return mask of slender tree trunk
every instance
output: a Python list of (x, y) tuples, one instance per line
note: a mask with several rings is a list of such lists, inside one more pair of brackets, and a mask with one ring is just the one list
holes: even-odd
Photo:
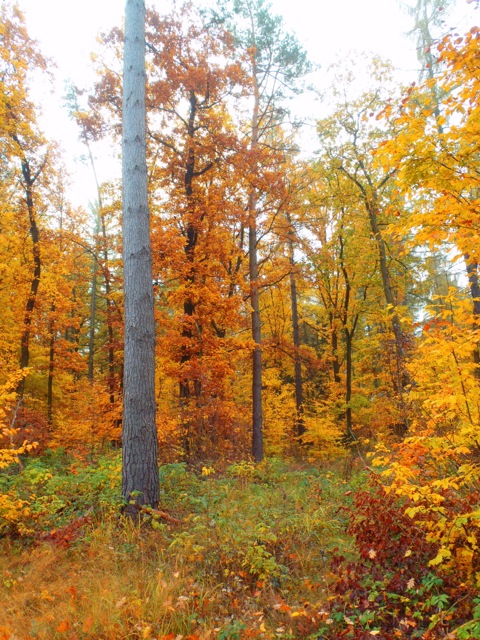
[[(406, 358), (403, 333), (399, 317), (396, 309), (397, 303), (391, 283), (390, 274), (388, 266), (386, 245), (378, 223), (378, 198), (376, 189), (362, 162), (358, 160), (368, 183), (368, 189), (353, 175), (342, 166), (341, 170), (359, 189), (368, 214), (371, 231), (377, 245), (382, 283), (385, 298), (387, 305), (391, 311), (391, 323), (394, 336), (395, 348), (395, 374), (393, 382), (395, 390), (399, 397), (399, 405), (407, 428), (408, 419), (404, 397), (404, 388), (410, 382), (405, 366)], [(391, 176), (389, 173), (380, 184), (383, 186), (387, 183)]]
[[(195, 220), (195, 203), (193, 194), (194, 188), (195, 164), (196, 159), (194, 146), (195, 126), (198, 105), (196, 93), (191, 89), (189, 96), (189, 116), (187, 125), (188, 149), (184, 178), (184, 186), (187, 205), (187, 213), (188, 219), (186, 229), (186, 239), (184, 250), (187, 264), (186, 285), (186, 293), (183, 306), (184, 316), (181, 333), (183, 341), (181, 360), (181, 365), (186, 365), (191, 359), (191, 344), (193, 337), (193, 324), (196, 305), (192, 297), (192, 289), (195, 285), (195, 252), (198, 240), (198, 227)], [(190, 398), (194, 395), (198, 404), (201, 393), (200, 381), (191, 381), (186, 377), (181, 379), (179, 386), (180, 403), (182, 412), (182, 432), (183, 446), (187, 460), (192, 454), (192, 422), (189, 413)]]
[(92, 274), (91, 287), (90, 308), (89, 333), (88, 362), (88, 379), (91, 384), (94, 380), (94, 363), (95, 341), (96, 304), (97, 294), (97, 260), (94, 256), (92, 263)]
[(287, 213), (287, 218), (290, 228), (288, 243), (289, 247), (290, 275), (290, 288), (293, 338), (294, 350), (294, 369), (296, 410), (295, 434), (300, 440), (306, 431), (304, 417), (303, 383), (300, 348), (300, 338), (297, 289), (294, 254), (293, 231), (290, 217)]
[[(421, 38), (420, 42), (420, 46), (417, 46), (417, 56), (423, 67), (419, 75), (419, 79), (423, 81), (425, 72), (428, 79), (433, 102), (433, 111), (436, 121), (438, 133), (443, 135), (443, 126), (440, 120), (441, 113), (440, 110), (440, 98), (437, 84), (434, 80), (438, 66), (436, 61), (432, 53), (432, 49), (434, 46), (434, 39), (430, 31), (429, 24), (431, 18), (428, 14), (428, 2), (424, 1), (423, 3), (417, 4), (417, 9), (418, 13), (415, 22), (415, 28), (420, 31)], [(435, 12), (438, 8), (432, 7)], [(449, 0), (445, 3), (449, 5)]]
[[(101, 229), (102, 235), (103, 272), (105, 291), (107, 329), (108, 377), (107, 384), (109, 392), (109, 400), (111, 407), (115, 404), (116, 394), (115, 353), (113, 319), (113, 303), (111, 293), (111, 284), (108, 249), (108, 241), (106, 229), (102, 194), (87, 130), (80, 120), (80, 125), (82, 129), (82, 139), (86, 146), (97, 192), (98, 210), (96, 214), (96, 235)], [(94, 379), (93, 361), (94, 345), (94, 331), (95, 309), (91, 309), (91, 318), (89, 348), (89, 379), (92, 383)], [(94, 258), (94, 274), (92, 278), (92, 304), (96, 304), (97, 290), (97, 274), (98, 263)], [(75, 101), (75, 107), (79, 110), (79, 105)]]
[(399, 317), (396, 308), (397, 304), (391, 283), (390, 275), (387, 260), (387, 254), (385, 242), (378, 225), (377, 216), (377, 209), (375, 205), (371, 203), (367, 203), (367, 207), (371, 229), (377, 245), (382, 282), (385, 299), (388, 306), (392, 310), (391, 315), (391, 320), (395, 343), (395, 389), (401, 396), (405, 386), (408, 382), (408, 375), (405, 369), (405, 363), (406, 357), (404, 343), (404, 337)]
[(352, 394), (352, 388), (353, 368), (352, 364), (353, 346), (353, 332), (345, 328), (344, 330), (345, 336), (345, 396), (346, 408), (345, 417), (346, 435), (349, 443), (356, 442), (357, 438), (353, 431), (353, 426), (351, 402)]
[(159, 475), (158, 471), (155, 391), (155, 339), (154, 302), (147, 183), (146, 150), (145, 65), (145, 0), (127, 0), (125, 18), (123, 100), (123, 143), (122, 166), (123, 194), (123, 246), (125, 314), (124, 359), (123, 452), (122, 489), (124, 498), (128, 503), (127, 512), (135, 516), (139, 506), (146, 504), (156, 507), (159, 500)]
[[(478, 326), (480, 319), (480, 285), (478, 275), (478, 264), (476, 261), (472, 261), (469, 255), (466, 253), (464, 257), (466, 265), (466, 269), (470, 287), (470, 290), (473, 302), (473, 311), (474, 329), (478, 330)], [(475, 378), (480, 381), (480, 346), (478, 343), (474, 350), (473, 355), (474, 362), (476, 366), (474, 372)]]
[(334, 381), (337, 385), (341, 382), (340, 373), (340, 363), (338, 355), (338, 334), (336, 329), (333, 324), (333, 318), (331, 315), (330, 319), (331, 333), (331, 346), (333, 362), (332, 363)]
[[(33, 275), (30, 285), (30, 290), (25, 309), (22, 335), (21, 340), (21, 346), (20, 369), (24, 369), (28, 367), (30, 355), (30, 341), (32, 318), (40, 282), (41, 272), (41, 258), (39, 232), (37, 224), (33, 196), (33, 187), (36, 177), (32, 175), (29, 162), (24, 158), (21, 166), (25, 192), (25, 197), (30, 226), (30, 236), (32, 241)], [(19, 398), (23, 399), (25, 384), (25, 377), (23, 376), (20, 381), (17, 390)]]
[(113, 307), (111, 279), (109, 263), (108, 248), (108, 242), (100, 190), (98, 190), (99, 196), (99, 210), (102, 235), (103, 267), (105, 289), (106, 311), (108, 347), (108, 379), (109, 401), (112, 406), (115, 404), (116, 388), (115, 361), (115, 342), (113, 322)]
[[(52, 317), (49, 324), (49, 332), (50, 336), (49, 341), (49, 362), (47, 388), (47, 422), (49, 427), (52, 428), (53, 418), (53, 387), (54, 375), (55, 353), (55, 322)], [(51, 314), (55, 313), (55, 304), (52, 304), (51, 309)]]
[[(263, 440), (262, 417), (262, 364), (261, 341), (261, 331), (258, 282), (258, 272), (256, 228), (255, 222), (251, 221), (249, 227), (249, 265), (252, 336), (255, 346), (253, 351), (252, 364), (252, 451), (255, 461), (259, 462), (263, 460)], [(250, 200), (251, 203), (256, 199), (252, 193)]]
[[(256, 462), (263, 461), (263, 428), (262, 405), (262, 363), (261, 340), (261, 326), (259, 296), (259, 281), (257, 246), (257, 198), (256, 189), (252, 185), (248, 203), (249, 225), (248, 244), (251, 315), (251, 322), (252, 338), (255, 345), (252, 357), (252, 453)], [(251, 149), (255, 150), (258, 146), (259, 124), (260, 89), (258, 85), (256, 65), (254, 61), (253, 67), (254, 89), (254, 105), (251, 126)]]
[(352, 364), (353, 348), (353, 339), (358, 318), (358, 313), (349, 330), (349, 316), (351, 297), (351, 286), (349, 274), (344, 262), (345, 240), (340, 234), (338, 239), (340, 250), (339, 254), (340, 260), (340, 268), (342, 272), (345, 285), (345, 294), (343, 303), (342, 318), (343, 331), (345, 339), (345, 402), (346, 406), (345, 415), (345, 428), (346, 442), (350, 445), (354, 443), (357, 438), (353, 431), (353, 424), (351, 403), (353, 368)]

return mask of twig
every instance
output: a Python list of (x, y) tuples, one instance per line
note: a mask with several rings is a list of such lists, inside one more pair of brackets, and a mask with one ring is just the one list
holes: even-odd
[(151, 515), (159, 517), (167, 521), (177, 524), (182, 524), (183, 521), (172, 516), (165, 512), (145, 506), (141, 506), (140, 510)]

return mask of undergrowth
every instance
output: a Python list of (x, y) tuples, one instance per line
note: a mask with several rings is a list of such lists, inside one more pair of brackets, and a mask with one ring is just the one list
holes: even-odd
[(133, 639), (180, 640), (245, 640), (249, 638), (307, 640), (422, 638), (426, 640), (480, 638), (480, 557), (473, 523), (479, 496), (474, 486), (453, 488), (442, 479), (440, 507), (422, 508), (419, 491), (412, 496), (392, 490), (382, 473), (358, 472), (345, 479), (345, 471), (269, 460), (261, 464), (239, 462), (219, 468), (208, 464), (192, 469), (181, 463), (160, 466), (161, 504), (137, 523), (123, 517), (120, 496), (120, 455), (107, 455), (87, 464), (60, 451), (25, 461), (22, 468), (10, 466), (0, 476), (0, 640), (122, 640)]
[(193, 470), (179, 463), (161, 466), (161, 509), (180, 523), (154, 513), (135, 525), (121, 516), (119, 455), (110, 455), (88, 464), (60, 452), (48, 452), (43, 457), (27, 460), (22, 471), (12, 467), (0, 477), (0, 532), (2, 536), (0, 566), (0, 639), (116, 639), (131, 638), (239, 640), (245, 638), (316, 638), (320, 623), (327, 615), (328, 593), (327, 573), (334, 547), (349, 555), (350, 538), (345, 535), (346, 514), (338, 507), (348, 501), (352, 485), (362, 480), (346, 481), (337, 471), (291, 465), (272, 459), (257, 466), (245, 461), (218, 470), (209, 465)]

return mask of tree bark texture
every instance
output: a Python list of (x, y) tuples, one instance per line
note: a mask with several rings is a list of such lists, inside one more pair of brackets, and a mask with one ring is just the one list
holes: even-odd
[(127, 0), (125, 20), (123, 106), (123, 142), (122, 165), (123, 197), (123, 247), (125, 314), (124, 360), (123, 444), (122, 492), (128, 503), (127, 512), (134, 514), (141, 505), (157, 506), (159, 499), (155, 390), (155, 345), (154, 302), (148, 204), (146, 154), (145, 67), (145, 0)]

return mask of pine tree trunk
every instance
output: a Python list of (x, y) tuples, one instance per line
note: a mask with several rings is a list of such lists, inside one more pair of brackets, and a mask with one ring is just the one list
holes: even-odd
[(258, 273), (256, 229), (256, 225), (252, 219), (249, 228), (249, 262), (250, 284), (251, 320), (252, 338), (255, 345), (252, 357), (252, 453), (256, 462), (261, 462), (263, 458), (262, 401), (262, 364), (260, 310), (259, 304)]
[[(262, 376), (261, 327), (259, 296), (257, 241), (257, 199), (255, 189), (252, 185), (248, 203), (249, 223), (249, 268), (252, 338), (255, 345), (252, 357), (252, 453), (256, 462), (261, 462), (263, 458)], [(254, 106), (252, 119), (251, 147), (254, 151), (258, 144), (258, 126), (260, 95), (260, 91), (258, 86), (256, 69), (254, 64)]]
[(123, 494), (128, 503), (127, 512), (133, 515), (138, 512), (138, 507), (145, 504), (155, 507), (159, 500), (155, 390), (155, 335), (152, 270), (147, 185), (146, 146), (145, 75), (145, 0), (127, 0), (125, 19), (123, 107), (123, 153), (122, 168), (123, 190), (123, 246), (125, 313), (124, 358), (123, 454), (123, 466), (122, 485)]

